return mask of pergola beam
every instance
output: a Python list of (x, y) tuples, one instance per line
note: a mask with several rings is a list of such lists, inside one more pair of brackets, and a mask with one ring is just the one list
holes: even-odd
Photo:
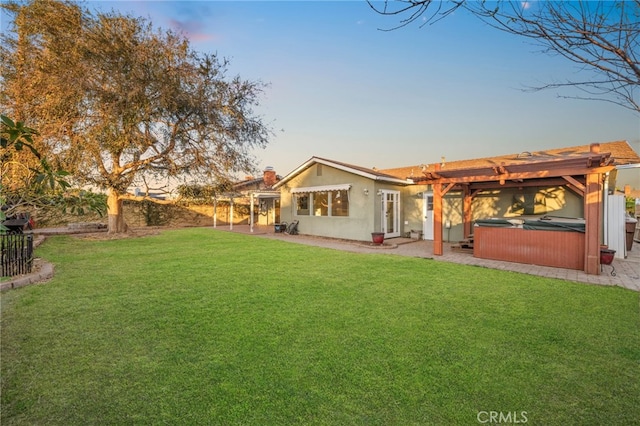
[[(517, 181), (507, 181), (504, 185), (500, 185), (500, 188), (519, 188), (545, 186), (562, 186), (568, 184), (564, 178), (542, 178)], [(496, 189), (496, 185), (495, 182), (475, 182), (477, 183), (460, 184), (460, 186), (468, 185), (472, 191), (478, 192), (487, 189)]]
[(566, 180), (571, 186), (575, 188), (575, 189), (580, 195), (584, 196), (586, 187), (585, 186), (585, 185), (578, 181), (574, 178), (571, 176), (562, 176), (564, 180)]
[(468, 238), (472, 233), (472, 219), (471, 210), (472, 202), (473, 198), (478, 191), (470, 191), (469, 185), (463, 185), (462, 189), (463, 201), (463, 237)]
[(562, 168), (551, 170), (540, 170), (537, 172), (525, 172), (507, 173), (499, 175), (488, 173), (484, 170), (479, 171), (480, 174), (470, 174), (474, 171), (470, 169), (469, 174), (465, 175), (463, 170), (456, 170), (454, 176), (453, 172), (448, 176), (441, 172), (442, 177), (438, 179), (417, 179), (416, 182), (423, 184), (429, 184), (442, 183), (446, 184), (453, 183), (457, 184), (468, 183), (483, 183), (492, 182), (511, 181), (547, 178), (554, 178), (566, 176), (580, 176), (588, 174), (603, 174), (612, 170), (615, 166), (602, 166), (604, 167), (586, 168)]

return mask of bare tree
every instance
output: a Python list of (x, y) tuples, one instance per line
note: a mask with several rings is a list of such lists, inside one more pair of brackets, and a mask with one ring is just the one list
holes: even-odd
[(576, 88), (582, 91), (582, 95), (572, 95), (564, 97), (611, 102), (640, 113), (640, 102), (638, 90), (640, 86), (640, 0), (626, 1), (580, 1), (576, 2), (554, 1), (454, 1), (444, 2), (433, 0), (406, 0), (392, 1), (386, 0), (382, 2), (369, 1), (369, 6), (379, 14), (399, 18), (398, 24), (386, 30), (395, 30), (411, 24), (426, 25), (434, 23), (451, 15), (457, 10), (469, 12), (494, 28), (512, 34), (530, 39), (546, 53), (559, 55), (578, 65), (581, 69), (581, 79), (551, 82), (532, 89), (537, 90), (556, 88)]

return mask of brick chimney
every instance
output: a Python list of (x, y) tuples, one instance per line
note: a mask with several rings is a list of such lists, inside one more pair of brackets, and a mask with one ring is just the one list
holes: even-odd
[(277, 179), (276, 173), (273, 167), (269, 166), (265, 168), (263, 176), (263, 181), (266, 187), (271, 187), (276, 183)]

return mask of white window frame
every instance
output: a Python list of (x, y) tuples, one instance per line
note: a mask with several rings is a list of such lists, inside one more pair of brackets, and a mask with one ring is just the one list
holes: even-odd
[[(297, 216), (310, 216), (312, 211), (312, 198), (310, 193), (296, 193), (292, 194), (292, 202), (294, 210), (294, 215)], [(306, 214), (299, 214), (298, 203), (298, 197), (301, 196), (307, 196), (307, 209), (305, 209), (309, 212), (305, 215)]]
[[(292, 198), (292, 203), (294, 207), (294, 217), (304, 216), (327, 217), (346, 218), (350, 217), (351, 210), (350, 207), (350, 192), (351, 184), (340, 184), (338, 185), (331, 185), (311, 187), (306, 187), (294, 188), (291, 190)], [(348, 206), (347, 207), (348, 215), (332, 216), (332, 201), (334, 197), (332, 193), (344, 190), (346, 193)], [(328, 206), (327, 206), (327, 215), (316, 215), (313, 207), (314, 205), (315, 193), (323, 192), (327, 193)], [(308, 207), (309, 213), (308, 215), (298, 214), (298, 195), (308, 195)]]

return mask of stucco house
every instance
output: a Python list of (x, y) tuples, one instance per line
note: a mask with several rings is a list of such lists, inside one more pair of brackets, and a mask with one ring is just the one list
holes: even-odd
[(442, 254), (442, 241), (456, 241), (473, 236), (475, 223), (479, 220), (493, 218), (519, 218), (534, 219), (546, 216), (573, 218), (588, 222), (585, 247), (577, 251), (586, 253), (578, 268), (595, 272), (598, 265), (597, 251), (605, 237), (609, 197), (616, 185), (616, 167), (640, 163), (640, 157), (625, 140), (604, 143), (459, 161), (422, 164), (392, 169), (376, 170), (313, 156), (273, 186), (281, 191), (281, 221), (299, 220), (299, 231), (304, 234), (358, 240), (369, 240), (371, 232), (384, 232), (386, 239), (421, 232), (421, 238), (434, 240), (434, 255)]
[[(341, 162), (317, 157), (312, 157), (273, 186), (281, 191), (281, 202), (280, 217), (283, 222), (299, 221), (298, 229), (300, 233), (328, 237), (357, 240), (365, 240), (371, 238), (371, 232), (384, 232), (386, 237), (400, 237), (404, 228), (402, 220), (408, 209), (402, 205), (404, 199), (408, 199), (412, 188), (416, 194), (413, 182), (409, 179), (388, 174), (379, 171)], [(414, 203), (409, 209), (414, 211), (418, 204)]]

